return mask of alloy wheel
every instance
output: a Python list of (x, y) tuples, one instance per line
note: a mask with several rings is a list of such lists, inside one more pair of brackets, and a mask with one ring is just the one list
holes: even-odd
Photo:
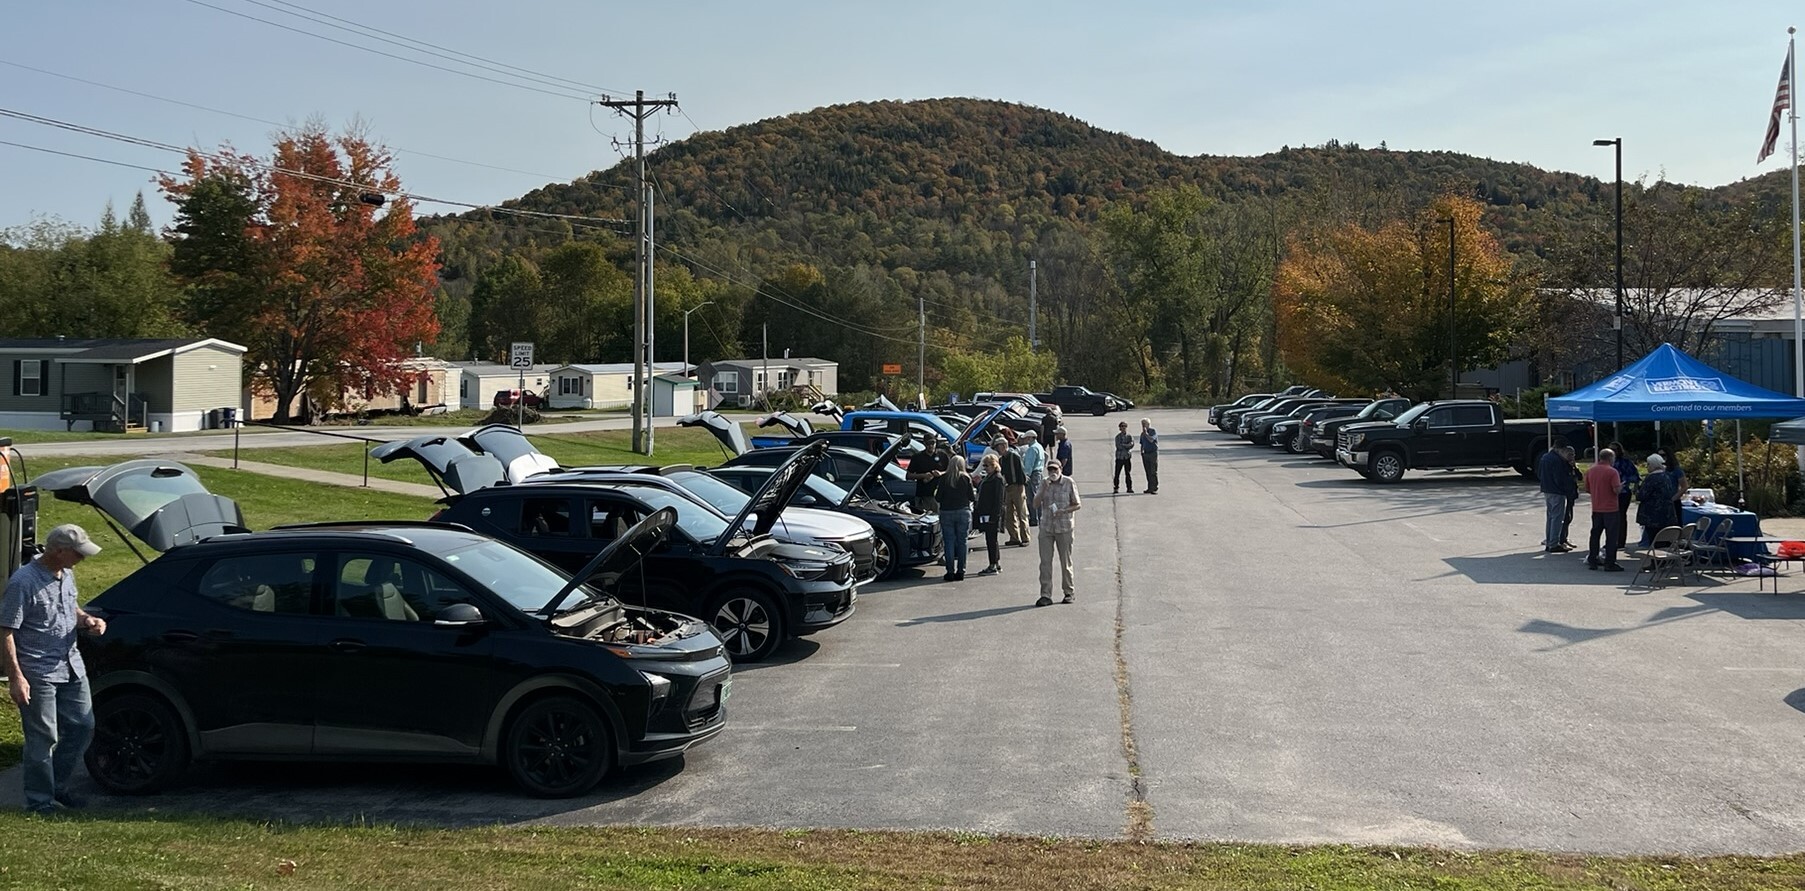
[(737, 661), (758, 661), (775, 648), (775, 632), (777, 623), (770, 606), (756, 594), (731, 595), (721, 603), (712, 623), (731, 658)]
[(875, 537), (873, 543), (873, 557), (874, 575), (877, 580), (887, 579), (895, 569), (895, 553), (887, 537), (880, 534)]

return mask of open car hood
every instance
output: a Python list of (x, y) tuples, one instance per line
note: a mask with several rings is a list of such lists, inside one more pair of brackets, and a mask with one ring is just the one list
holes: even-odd
[(1007, 406), (993, 408), (981, 414), (970, 422), (961, 432), (953, 444), (955, 454), (963, 454), (958, 450), (989, 426), (993, 420), (1006, 411)]
[(765, 483), (746, 503), (738, 515), (733, 518), (713, 547), (714, 553), (724, 553), (730, 541), (743, 529), (749, 517), (757, 517), (751, 531), (756, 535), (767, 535), (778, 521), (781, 512), (794, 498), (830, 446), (826, 441), (817, 441), (801, 447), (771, 473)]
[(39, 490), (51, 492), (57, 499), (91, 505), (154, 550), (161, 552), (215, 535), (248, 531), (240, 507), (230, 499), (208, 492), (190, 468), (178, 463), (147, 458), (105, 466), (71, 467), (45, 473), (32, 480)]
[(491, 486), (507, 479), (507, 473), (501, 462), (492, 456), (476, 454), (469, 446), (449, 436), (440, 434), (420, 437), (410, 440), (383, 443), (370, 450), (370, 455), (384, 464), (402, 458), (413, 458), (425, 467), (442, 489), (458, 494), (464, 494)]
[(903, 411), (896, 404), (885, 395), (879, 394), (875, 399), (861, 407), (864, 410)]
[(733, 456), (743, 455), (751, 450), (751, 446), (742, 427), (737, 423), (713, 411), (704, 411), (680, 419), (675, 423), (683, 427), (702, 427), (710, 431)]
[(511, 483), (517, 483), (535, 475), (558, 470), (559, 466), (555, 460), (539, 451), (518, 428), (503, 424), (488, 424), (459, 437), (459, 441), (474, 452), (489, 456), (500, 462), (505, 472), (505, 479)]
[(588, 562), (582, 569), (572, 575), (571, 580), (553, 596), (544, 609), (544, 615), (549, 619), (580, 586), (594, 579), (607, 586), (637, 566), (639, 562), (667, 539), (677, 519), (676, 508), (664, 507), (653, 512), (630, 528)]
[(865, 486), (873, 476), (882, 472), (883, 468), (897, 459), (902, 450), (914, 444), (914, 437), (908, 433), (899, 436), (882, 452), (874, 460), (851, 486), (845, 487), (848, 491), (847, 500), (842, 502), (840, 506), (844, 506), (859, 497)]
[(839, 427), (845, 411), (836, 403), (831, 400), (822, 400), (811, 407), (811, 411), (833, 419), (835, 427)]
[(758, 427), (763, 428), (775, 425), (782, 427), (796, 437), (805, 437), (811, 435), (815, 432), (812, 424), (805, 418), (799, 418), (784, 411), (780, 411), (760, 419), (757, 423)]

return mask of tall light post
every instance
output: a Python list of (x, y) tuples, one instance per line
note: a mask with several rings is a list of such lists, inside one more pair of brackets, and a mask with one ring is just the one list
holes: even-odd
[(689, 358), (689, 317), (691, 313), (713, 303), (712, 299), (683, 311), (684, 327), (683, 374), (687, 376), (691, 373)]
[(1595, 146), (1613, 146), (1615, 151), (1615, 238), (1615, 310), (1614, 321), (1617, 370), (1621, 371), (1625, 365), (1623, 329), (1625, 306), (1623, 251), (1623, 187), (1622, 164), (1622, 138), (1598, 139), (1593, 142)]
[(1455, 307), (1456, 287), (1455, 283), (1456, 269), (1456, 237), (1455, 220), (1451, 217), (1437, 219), (1437, 223), (1445, 223), (1448, 227), (1448, 305), (1450, 398), (1457, 398), (1458, 369), (1456, 355), (1456, 326)]

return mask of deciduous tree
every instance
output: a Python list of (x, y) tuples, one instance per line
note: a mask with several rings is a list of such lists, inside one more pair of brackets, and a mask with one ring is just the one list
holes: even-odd
[[(164, 177), (160, 186), (177, 208), (171, 269), (189, 287), (188, 320), (206, 334), (245, 344), (252, 387), (274, 396), (276, 421), (293, 418), (296, 400), (304, 395), (324, 405), (336, 405), (351, 391), (392, 390), (405, 384), (400, 362), (439, 331), (434, 311), (438, 244), (431, 236), (416, 237), (412, 204), (401, 194), (388, 151), (356, 130), (335, 136), (322, 125), (311, 124), (278, 137), (268, 161), (227, 148), (215, 153), (190, 152), (182, 176)], [(367, 196), (387, 196), (380, 210)]]
[(1422, 400), (1447, 392), (1449, 347), (1448, 219), (1453, 219), (1455, 262), (1453, 314), (1457, 365), (1461, 368), (1487, 367), (1505, 356), (1522, 323), (1532, 290), (1528, 281), (1512, 275), (1511, 263), (1493, 237), (1480, 226), (1481, 205), (1466, 198), (1443, 197), (1411, 218), (1369, 229), (1349, 224), (1312, 243), (1294, 241), (1278, 272), (1275, 291), (1280, 346), (1287, 365), (1312, 384), (1351, 393), (1391, 389)]

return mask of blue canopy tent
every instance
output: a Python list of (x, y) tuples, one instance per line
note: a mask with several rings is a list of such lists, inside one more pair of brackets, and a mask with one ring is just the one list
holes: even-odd
[(1715, 369), (1665, 343), (1639, 361), (1612, 376), (1562, 396), (1547, 399), (1548, 419), (1589, 419), (1595, 421), (1656, 421), (1737, 418), (1739, 481), (1742, 485), (1740, 418), (1794, 418), (1805, 414), (1805, 400), (1753, 385)]

